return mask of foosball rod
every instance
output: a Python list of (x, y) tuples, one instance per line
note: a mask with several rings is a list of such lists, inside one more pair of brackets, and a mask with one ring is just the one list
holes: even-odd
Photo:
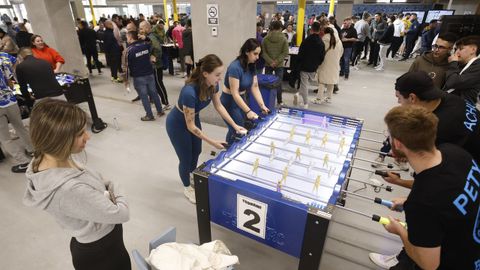
[[(308, 129), (312, 129), (316, 132), (320, 130), (323, 131), (327, 131), (330, 133), (338, 134), (343, 135), (340, 133), (342, 133), (341, 131), (331, 130), (333, 129), (324, 128), (320, 126), (316, 126), (312, 127), (311, 125), (307, 125), (302, 123), (291, 123), (286, 121), (278, 120), (276, 121), (282, 124), (287, 124), (293, 126), (298, 126), (303, 127)], [(350, 132), (348, 133), (344, 131), (345, 135), (353, 136), (354, 132)], [(339, 126), (339, 127), (344, 128), (346, 127), (343, 127)], [(335, 126), (334, 124), (333, 126)]]
[[(344, 129), (349, 129), (354, 130), (358, 127), (353, 124), (353, 123), (349, 125), (347, 124), (345, 124), (341, 123), (343, 122), (340, 118), (331, 116), (332, 121), (328, 122), (328, 125)], [(303, 120), (303, 118), (290, 115), (287, 115), (288, 118), (298, 119), (299, 120)], [(322, 121), (318, 121), (313, 119), (309, 119), (309, 121), (322, 124)], [(293, 124), (288, 122), (287, 122), (280, 119), (276, 120), (279, 122), (290, 124)], [(298, 125), (306, 126), (311, 127), (311, 126), (302, 123), (298, 123)], [(323, 128), (326, 129), (328, 128)]]
[(385, 133), (380, 131), (370, 129), (364, 128), (362, 128), (362, 131), (364, 131), (377, 134), (385, 135)]
[(347, 179), (353, 181), (361, 183), (372, 186), (372, 187), (384, 189), (389, 192), (393, 192), (391, 191), (393, 190), (391, 186), (383, 186), (377, 185), (370, 183), (357, 179), (351, 177), (347, 177)]
[(359, 194), (355, 193), (345, 190), (342, 191), (342, 192), (368, 200), (372, 201), (375, 203), (383, 205), (393, 210), (401, 212), (403, 211), (403, 207), (402, 206), (398, 206), (393, 209), (392, 208), (394, 204), (392, 201), (383, 199), (378, 197), (376, 197), (374, 198)]
[[(281, 129), (270, 127), (269, 129), (278, 131), (286, 133), (291, 133), (287, 130)], [(304, 133), (306, 134), (297, 133), (299, 132), (294, 132), (294, 135), (302, 136), (306, 136), (308, 134)], [(321, 140), (322, 138), (319, 136), (311, 135), (312, 138), (316, 138)], [(339, 140), (333, 140), (333, 139), (330, 140), (336, 143), (338, 142), (339, 144)]]
[(361, 146), (357, 146), (357, 149), (360, 150), (361, 150), (374, 153), (381, 155), (392, 157), (393, 156), (389, 153), (383, 152), (373, 149), (366, 147)]
[(380, 166), (385, 166), (390, 169), (393, 169), (394, 168), (393, 164), (390, 163), (386, 164), (372, 160), (370, 160), (358, 157), (354, 157), (351, 159), (363, 161), (376, 164)]
[[(390, 220), (388, 218), (377, 215), (376, 214), (370, 215), (360, 211), (349, 208), (342, 206), (337, 205), (335, 206), (339, 208), (353, 213), (369, 218), (374, 221), (384, 225), (386, 225), (390, 224)], [(401, 225), (406, 228), (407, 224), (404, 222), (400, 222)]]
[(388, 176), (387, 172), (390, 172), (397, 175), (398, 176), (400, 176), (400, 174), (396, 172), (400, 171), (404, 171), (400, 169), (390, 170), (373, 170), (366, 168), (355, 166), (351, 166), (351, 168), (358, 169), (364, 171), (371, 172), (369, 173), (374, 173), (381, 176), (386, 177)]

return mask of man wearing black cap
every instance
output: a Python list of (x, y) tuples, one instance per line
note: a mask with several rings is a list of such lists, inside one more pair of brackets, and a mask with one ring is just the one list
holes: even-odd
[[(396, 94), (399, 103), (403, 106), (416, 105), (424, 108), (428, 111), (433, 113), (438, 119), (438, 124), (435, 143), (436, 146), (446, 143), (455, 144), (463, 148), (471, 154), (475, 160), (480, 160), (480, 130), (478, 120), (480, 120), (480, 115), (473, 104), (466, 102), (461, 98), (457, 96), (443, 92), (433, 84), (433, 81), (426, 72), (419, 71), (405, 73), (397, 79), (395, 86)], [(399, 255), (383, 255), (371, 252), (370, 257), (376, 264), (385, 268), (392, 267), (389, 269), (409, 269), (413, 262), (405, 253), (404, 249)], [(408, 188), (412, 188), (413, 180), (407, 180), (401, 179), (398, 175), (391, 173), (383, 179), (390, 183)], [(382, 152), (388, 152), (389, 150), (382, 149)]]

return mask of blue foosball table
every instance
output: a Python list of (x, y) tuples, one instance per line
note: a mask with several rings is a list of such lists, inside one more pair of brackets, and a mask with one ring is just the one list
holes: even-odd
[(351, 171), (352, 160), (356, 152), (363, 124), (362, 120), (317, 112), (288, 108), (283, 108), (258, 121), (255, 127), (245, 136), (214, 158), (204, 163), (194, 171), (197, 218), (200, 243), (211, 242), (211, 222), (291, 255), (300, 259), (298, 269), (307, 270), (318, 269), (329, 224), (336, 205), (345, 205), (342, 189), (346, 189)]

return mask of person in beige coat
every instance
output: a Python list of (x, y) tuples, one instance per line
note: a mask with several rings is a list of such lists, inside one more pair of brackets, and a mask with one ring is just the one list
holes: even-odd
[(11, 37), (6, 34), (6, 32), (2, 29), (0, 29), (0, 51), (3, 52), (7, 53), (16, 57), (16, 56), (18, 52), (18, 48), (16, 44), (12, 39)]
[[(317, 96), (312, 102), (316, 104), (321, 104), (325, 102), (330, 103), (332, 97), (334, 85), (339, 83), (339, 76), (340, 68), (339, 61), (343, 54), (343, 47), (338, 35), (335, 34), (332, 28), (326, 26), (325, 33), (322, 39), (325, 45), (325, 57), (323, 62), (317, 70), (317, 74), (319, 85)], [(326, 98), (324, 93), (326, 90)]]

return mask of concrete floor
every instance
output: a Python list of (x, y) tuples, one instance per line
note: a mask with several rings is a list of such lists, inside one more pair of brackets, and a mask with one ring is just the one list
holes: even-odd
[[(177, 226), (177, 241), (182, 242), (198, 242), (195, 207), (186, 200), (177, 171), (177, 158), (165, 132), (165, 116), (153, 122), (141, 122), (139, 118), (145, 114), (140, 103), (131, 103), (134, 93), (126, 94), (122, 85), (109, 82), (109, 72), (106, 68), (103, 76), (90, 76), (99, 116), (110, 126), (100, 134), (93, 134), (86, 148), (86, 158), (88, 166), (101, 172), (105, 178), (119, 183), (122, 191), (128, 199), (131, 213), (130, 221), (124, 224), (125, 242), (128, 250), (137, 249), (146, 256), (148, 241), (170, 226)], [(10, 173), (11, 159), (7, 159), (0, 166), (0, 242), (3, 249), (0, 253), (0, 269), (73, 269), (69, 249), (69, 238), (47, 213), (23, 206), (21, 201), (25, 188), (25, 175)], [(361, 71), (352, 71), (348, 81), (340, 80), (340, 93), (334, 95), (332, 105), (311, 105), (310, 109), (365, 119), (365, 128), (384, 130), (383, 117), (386, 111), (396, 104), (393, 87), (395, 79), (408, 69), (409, 63), (388, 62), (385, 72), (376, 72), (370, 67), (361, 66)], [(401, 245), (397, 237), (387, 233), (382, 226), (364, 217), (337, 209), (330, 227), (320, 269), (378, 269), (368, 260), (368, 252), (372, 251), (388, 253), (398, 251)], [(235, 269), (297, 269), (297, 259), (213, 224), (213, 237), (224, 241), (234, 254), (239, 256), (241, 264)], [(347, 206), (367, 212), (403, 218), (402, 214), (393, 213), (386, 208), (357, 198), (347, 198)], [(165, 82), (172, 105), (176, 101), (183, 82), (182, 78), (165, 75)], [(395, 187), (393, 193), (383, 192), (375, 194), (371, 187), (359, 191), (360, 194), (390, 198), (408, 194), (406, 189)], [(227, 131), (224, 127), (203, 123), (204, 131), (211, 137), (222, 139)], [(221, 123), (219, 116), (211, 112), (212, 106), (202, 114), (208, 123)], [(354, 170), (352, 176), (365, 180), (373, 177), (370, 173)], [(211, 146), (204, 144), (201, 160), (210, 159)], [(374, 159), (375, 154), (359, 151), (358, 156)], [(291, 93), (284, 93), (286, 104), (291, 104), (293, 98)], [(348, 189), (355, 190), (364, 186), (352, 181)], [(383, 139), (380, 135), (369, 134), (365, 132), (364, 136)], [(378, 144), (362, 142), (362, 145), (378, 148)], [(357, 161), (358, 166), (369, 167), (368, 163)]]

